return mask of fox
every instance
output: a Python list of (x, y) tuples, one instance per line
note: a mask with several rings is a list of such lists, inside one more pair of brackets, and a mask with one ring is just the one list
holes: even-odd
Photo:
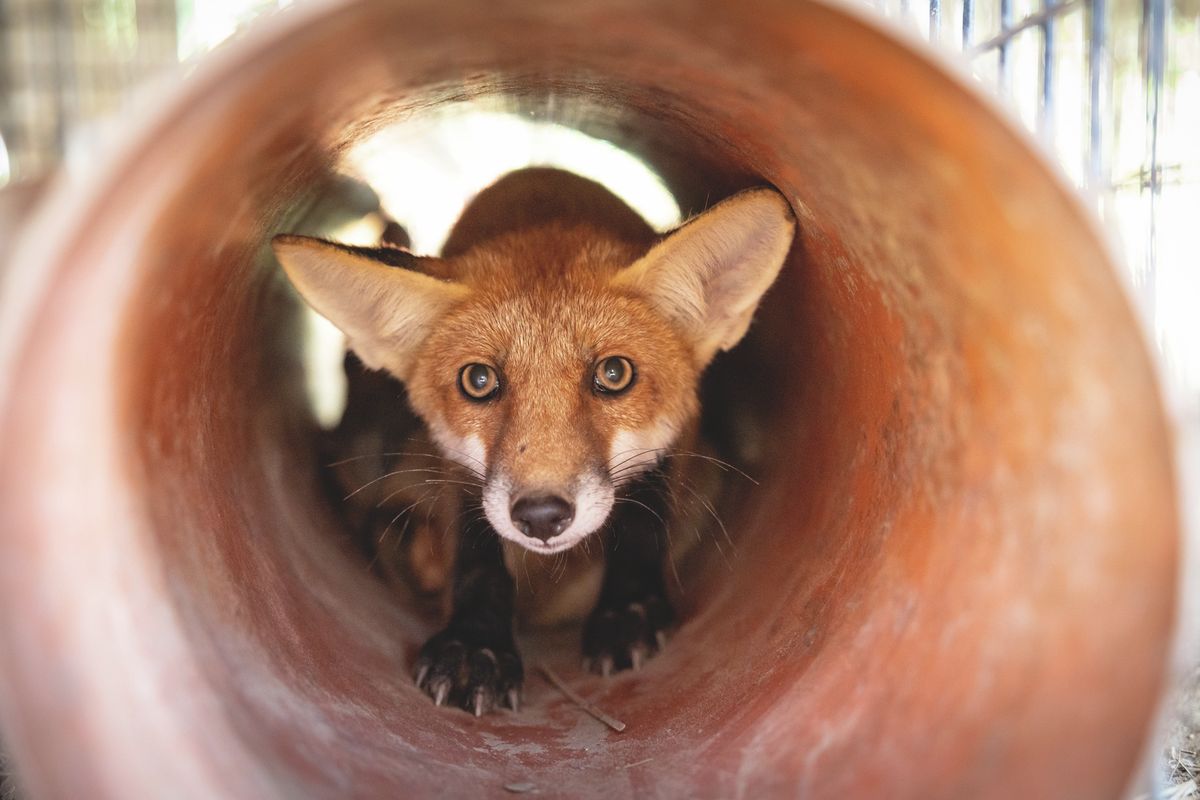
[(438, 256), (423, 256), (389, 244), (369, 248), (285, 233), (272, 238), (274, 254), (300, 297), (345, 334), (348, 348), (368, 370), (384, 373), (403, 385), (408, 404), (443, 458), (461, 472), (462, 508), (449, 570), (449, 612), (444, 626), (421, 647), (412, 668), (415, 685), (439, 706), (453, 704), (478, 717), (504, 705), (519, 710), (525, 669), (515, 641), (515, 552), (549, 559), (599, 540), (604, 557), (599, 586), (581, 631), (584, 663), (600, 675), (637, 667), (662, 650), (677, 619), (666, 585), (667, 530), (677, 510), (667, 500), (680, 471), (669, 454), (700, 450), (700, 378), (714, 357), (742, 341), (763, 298), (787, 261), (798, 224), (786, 197), (770, 186), (748, 188), (719, 202), (663, 235), (604, 185), (560, 169), (532, 166), (503, 176), (467, 203)]

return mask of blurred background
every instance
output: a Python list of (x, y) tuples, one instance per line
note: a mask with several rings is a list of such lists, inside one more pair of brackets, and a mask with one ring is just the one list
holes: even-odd
[[(1124, 264), (1127, 283), (1162, 363), (1169, 401), (1185, 441), (1200, 442), (1200, 178), (1200, 0), (878, 0), (861, 6), (952, 54), (1029, 131), (1096, 212)], [(199, 59), (262, 15), (286, 13), (293, 0), (0, 0), (0, 213), (5, 198), (28, 197), (56, 170), (86, 169), (103, 151), (102, 142), (153, 95), (155, 83), (184, 80)], [(466, 107), (390, 134), (391, 140), (368, 142), (347, 160), (370, 177), (385, 210), (409, 229), (416, 250), (435, 251), (467, 187), (476, 187), (535, 158), (587, 172), (587, 166), (628, 187), (627, 198), (661, 229), (677, 222), (679, 210), (652, 175), (621, 159), (617, 149), (567, 129)], [(1174, 798), (1200, 797), (1197, 787), (1197, 701), (1185, 687), (1177, 703), (1158, 765)], [(395, 189), (423, 171), (435, 170), (447, 188), (447, 202), (423, 193), (420, 202)], [(1195, 653), (1194, 630), (1185, 630), (1181, 654)], [(1200, 518), (1196, 493), (1187, 491), (1193, 524)], [(0, 261), (9, 248), (0, 224)], [(1197, 447), (1188, 446), (1183, 457), (1195, 464)], [(1184, 567), (1195, 574), (1195, 546)]]

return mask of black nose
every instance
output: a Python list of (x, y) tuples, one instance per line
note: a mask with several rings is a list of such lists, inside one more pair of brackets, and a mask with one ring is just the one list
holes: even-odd
[(539, 495), (519, 498), (512, 506), (510, 514), (512, 521), (524, 534), (545, 541), (561, 533), (573, 520), (574, 508), (571, 503), (556, 495)]

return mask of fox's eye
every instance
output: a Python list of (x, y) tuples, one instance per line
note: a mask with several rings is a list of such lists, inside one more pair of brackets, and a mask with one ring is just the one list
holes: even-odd
[(478, 401), (487, 399), (494, 395), (499, 388), (499, 381), (495, 370), (488, 365), (477, 363), (471, 363), (462, 368), (459, 381), (461, 390), (469, 399)]
[(625, 391), (632, 385), (635, 375), (633, 364), (626, 358), (619, 356), (613, 356), (602, 360), (597, 364), (594, 374), (594, 385), (597, 391), (604, 393), (612, 394)]

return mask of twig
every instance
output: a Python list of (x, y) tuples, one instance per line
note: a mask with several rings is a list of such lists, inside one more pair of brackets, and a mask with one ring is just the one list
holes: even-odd
[(550, 683), (554, 685), (558, 690), (577, 706), (584, 711), (617, 732), (625, 731), (626, 724), (614, 718), (580, 696), (571, 689), (548, 667), (544, 665), (539, 665), (538, 669)]

